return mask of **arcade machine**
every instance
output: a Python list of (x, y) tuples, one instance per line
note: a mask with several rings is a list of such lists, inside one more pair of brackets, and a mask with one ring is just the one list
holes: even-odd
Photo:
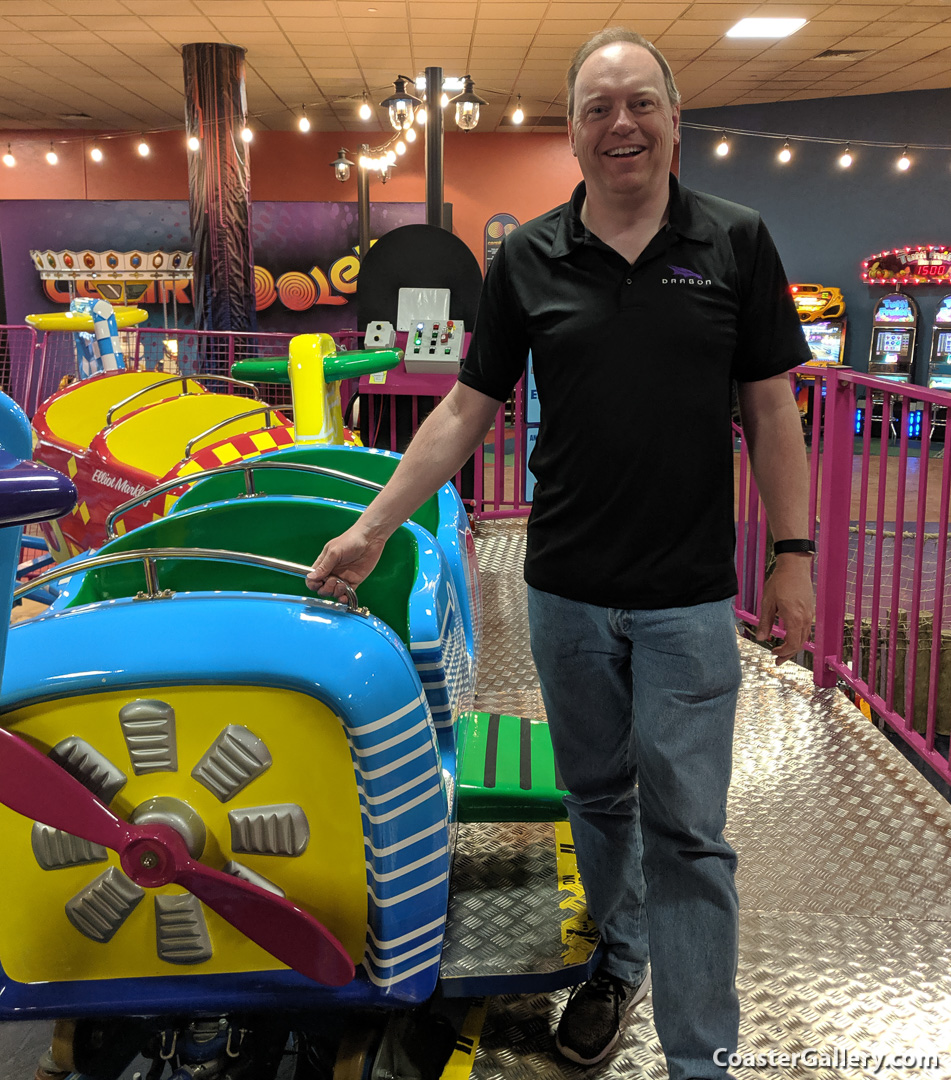
[[(934, 319), (928, 371), (928, 387), (934, 389), (939, 389), (951, 392), (951, 293), (940, 299)], [(934, 405), (931, 410), (932, 437), (937, 427), (947, 427), (947, 409)]]
[[(916, 301), (909, 295), (896, 291), (881, 298), (876, 305), (873, 316), (873, 329), (870, 351), (868, 373), (880, 379), (897, 383), (906, 383), (910, 381), (913, 368), (919, 311)], [(883, 404), (883, 395), (872, 393), (871, 406), (874, 415), (876, 407)], [(920, 435), (920, 413), (916, 425)], [(859, 430), (861, 418), (857, 416), (856, 425)], [(894, 427), (893, 419), (889, 418), (890, 430)]]
[[(820, 368), (844, 365), (844, 350), (846, 330), (845, 299), (840, 289), (816, 284), (798, 283), (789, 287), (812, 357), (805, 366)], [(805, 423), (812, 425), (814, 379), (803, 375), (797, 382), (797, 402)]]

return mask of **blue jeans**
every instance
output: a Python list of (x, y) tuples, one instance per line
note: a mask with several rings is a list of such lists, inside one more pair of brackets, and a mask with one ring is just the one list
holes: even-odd
[(723, 1079), (727, 1071), (713, 1062), (718, 1047), (733, 1052), (737, 1047), (739, 1010), (736, 988), (738, 905), (734, 882), (736, 855), (723, 838), (740, 667), (731, 600), (663, 610), (627, 610), (600, 607), (566, 599), (528, 587), (532, 647), (559, 769), (570, 793), (566, 799), (589, 911), (599, 928), (605, 948), (604, 967), (613, 974), (636, 984), (650, 958), (655, 1025), (667, 1059), (670, 1080)]

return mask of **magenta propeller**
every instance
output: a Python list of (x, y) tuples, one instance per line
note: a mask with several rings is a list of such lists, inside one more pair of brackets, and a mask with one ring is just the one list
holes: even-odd
[(120, 819), (77, 780), (48, 757), (6, 729), (0, 727), (0, 802), (26, 817), (116, 851), (127, 876), (141, 887), (152, 888), (171, 883), (184, 887), (252, 941), (295, 970), (326, 986), (346, 986), (356, 973), (352, 961), (337, 938), (315, 918), (296, 905), (257, 886), (193, 860), (182, 837), (172, 827), (160, 824), (136, 825)]

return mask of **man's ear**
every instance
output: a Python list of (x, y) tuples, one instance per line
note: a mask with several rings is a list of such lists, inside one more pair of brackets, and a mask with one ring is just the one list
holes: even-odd
[(569, 115), (567, 123), (568, 129), (568, 138), (571, 151), (573, 156), (577, 157), (577, 152), (575, 146), (575, 140), (572, 119)]
[(680, 107), (679, 104), (672, 107), (673, 131), (673, 140), (676, 145), (680, 142)]

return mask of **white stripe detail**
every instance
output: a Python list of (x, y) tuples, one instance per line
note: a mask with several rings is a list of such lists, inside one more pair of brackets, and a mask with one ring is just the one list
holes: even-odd
[(422, 695), (416, 699), (398, 710), (376, 721), (363, 725), (349, 728), (350, 734), (360, 736), (376, 731), (405, 716), (423, 702)]
[(397, 948), (421, 936), (434, 930), (438, 927), (444, 927), (447, 917), (444, 915), (421, 927), (417, 928), (398, 938), (386, 940), (378, 939), (373, 932), (372, 928), (368, 926), (367, 932), (375, 947), (382, 950)]
[(386, 793), (377, 796), (371, 797), (364, 793), (365, 802), (369, 805), (377, 805), (387, 802), (429, 779), (440, 774), (440, 770), (434, 766), (425, 772), (419, 774), (412, 779)]
[(432, 960), (423, 963), (418, 966), (396, 976), (381, 978), (376, 975), (370, 968), (365, 959), (363, 965), (371, 982), (380, 987), (388, 987), (405, 980), (422, 971), (439, 963), (439, 956)]
[(402, 757), (387, 765), (375, 770), (364, 770), (358, 767), (359, 775), (365, 780), (374, 780), (386, 775), (398, 769), (410, 761), (424, 755), (432, 749), (432, 743), (428, 741)]
[(392, 845), (376, 848), (369, 839), (365, 837), (365, 845), (375, 858), (384, 858), (435, 835), (446, 828), (446, 822), (442, 820), (421, 831)]
[(428, 949), (441, 945), (443, 939), (443, 935), (437, 935), (412, 950), (389, 959), (382, 959), (376, 956), (372, 949), (368, 947), (365, 954), (375, 966), (381, 968), (392, 967), (424, 952)]
[(361, 811), (374, 826), (394, 819), (398, 817), (426, 801), (433, 796), (441, 792), (441, 787), (437, 784), (427, 790), (412, 800), (392, 811), (374, 817), (365, 806), (361, 805)]
[(446, 637), (446, 629), (453, 610), (451, 604), (447, 604), (446, 611), (442, 625), (440, 629), (440, 637), (434, 641), (418, 642), (411, 642), (410, 647), (411, 653), (431, 649), (440, 648)]
[(402, 903), (436, 887), (442, 883), (448, 880), (448, 871), (423, 884), (391, 898), (378, 898), (372, 888), (367, 889), (375, 905), (379, 908), (390, 907)]
[(371, 863), (367, 862), (366, 865), (375, 880), (379, 882), (389, 881), (405, 875), (413, 871), (426, 864), (436, 860), (448, 852), (448, 847), (444, 846), (438, 850), (412, 863), (393, 872), (380, 874), (376, 873)]
[(368, 757), (384, 751), (407, 740), (427, 727), (427, 718), (425, 717), (417, 723), (417, 724), (398, 735), (390, 739), (374, 745), (365, 749), (359, 749), (354, 746), (354, 752), (360, 757)]
[(445, 676), (440, 679), (423, 681), (424, 689), (428, 691), (447, 687), (447, 680)]

